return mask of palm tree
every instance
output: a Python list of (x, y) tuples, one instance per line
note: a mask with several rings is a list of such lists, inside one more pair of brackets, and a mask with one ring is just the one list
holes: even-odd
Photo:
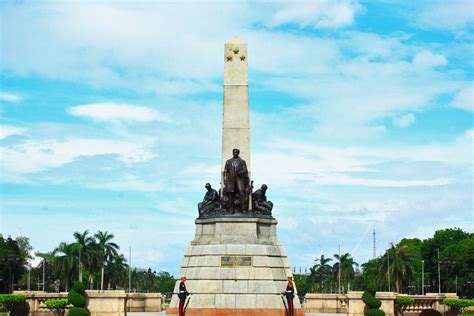
[(119, 255), (118, 254), (119, 246), (111, 241), (114, 237), (114, 235), (110, 234), (106, 231), (98, 231), (94, 236), (97, 240), (98, 256), (101, 267), (101, 286), (100, 288), (103, 292), (104, 275), (104, 271), (106, 262), (107, 261)]
[(110, 289), (113, 284), (115, 288), (118, 285), (123, 286), (123, 280), (127, 279), (128, 264), (127, 266), (126, 260), (123, 254), (113, 257), (107, 264), (106, 269), (108, 276), (108, 289)]
[[(392, 244), (390, 249), (386, 253), (384, 257), (390, 256), (390, 261), (384, 260), (383, 259), (382, 272), (383, 270), (388, 283), (389, 272), (390, 270), (390, 275), (395, 278), (396, 291), (400, 293), (402, 286), (403, 279), (413, 276), (414, 272), (414, 257), (408, 253), (409, 249), (407, 245), (400, 245), (396, 247)], [(389, 262), (389, 267), (384, 263)]]
[(73, 235), (76, 241), (74, 245), (78, 253), (79, 263), (79, 281), (82, 282), (83, 275), (84, 262), (86, 262), (88, 258), (87, 258), (91, 251), (91, 245), (93, 242), (93, 238), (90, 236), (88, 236), (89, 232), (90, 231), (86, 230), (82, 233), (78, 232), (74, 232), (74, 234)]
[(69, 281), (71, 277), (73, 272), (76, 268), (77, 260), (76, 253), (76, 249), (74, 244), (68, 244), (62, 241), (60, 244), (53, 252), (54, 259), (56, 268), (59, 276), (62, 272), (65, 278), (65, 290), (68, 291), (69, 285)]
[(310, 267), (311, 274), (311, 278), (319, 279), (320, 283), (320, 290), (323, 291), (323, 288), (324, 280), (327, 276), (331, 274), (332, 267), (328, 263), (333, 260), (331, 259), (333, 258), (327, 258), (322, 254), (320, 258), (316, 258), (315, 260), (315, 264), (311, 269)]
[[(338, 260), (333, 266), (333, 272), (341, 275), (341, 282), (344, 284), (346, 281), (348, 285), (348, 290), (350, 286), (350, 281), (354, 278), (355, 272), (354, 266), (355, 267), (359, 266), (358, 265), (353, 259), (349, 253), (345, 253), (345, 254), (340, 255), (335, 253), (334, 257)], [(340, 273), (339, 271), (340, 268)]]

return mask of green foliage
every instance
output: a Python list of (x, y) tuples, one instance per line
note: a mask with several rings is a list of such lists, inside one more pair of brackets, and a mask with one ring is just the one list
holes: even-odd
[(84, 284), (82, 282), (77, 281), (74, 285), (73, 290), (78, 293), (85, 296), (86, 295), (85, 288)]
[(443, 298), (443, 303), (448, 306), (452, 309), (456, 311), (461, 311), (461, 312), (466, 308), (472, 306), (474, 306), (474, 300), (466, 299), (446, 298), (444, 300)]
[(67, 297), (68, 302), (74, 306), (75, 307), (85, 307), (86, 305), (86, 297), (83, 295), (77, 292), (74, 289), (70, 291)]
[(401, 307), (403, 307), (411, 304), (415, 302), (415, 299), (411, 297), (399, 296), (397, 296), (395, 300), (395, 304)]
[(4, 258), (8, 258), (8, 264), (0, 263), (0, 279), (4, 281), (0, 283), (0, 293), (11, 293), (11, 286), (10, 279), (11, 275), (15, 275), (15, 281), (19, 280), (27, 272), (26, 265), (29, 256), (28, 251), (29, 248), (28, 239), (24, 237), (19, 237), (16, 239), (12, 239), (11, 237), (5, 238), (0, 233), (0, 257)]
[(365, 315), (368, 316), (385, 316), (385, 315), (384, 311), (379, 309), (381, 305), (381, 300), (377, 299), (375, 296), (375, 289), (373, 285), (369, 284), (364, 292), (362, 296), (362, 299), (366, 306), (365, 311)]
[(66, 299), (50, 299), (44, 302), (47, 309), (54, 310), (65, 309), (68, 304), (68, 300)]
[(26, 300), (27, 296), (22, 294), (0, 294), (0, 305), (2, 305), (15, 316), (27, 316), (29, 311), (29, 306), (26, 302)]
[(378, 309), (381, 305), (381, 300), (377, 299), (373, 294), (367, 291), (365, 291), (362, 296), (362, 299), (366, 306), (370, 309)]
[(71, 307), (73, 308), (69, 308), (69, 316), (88, 316), (88, 312), (86, 308), (76, 307)]
[(385, 316), (385, 312), (383, 310), (377, 309), (369, 309), (366, 311), (366, 315), (369, 316)]
[(22, 294), (0, 294), (0, 303), (3, 304), (11, 304), (27, 302), (26, 301), (27, 296)]

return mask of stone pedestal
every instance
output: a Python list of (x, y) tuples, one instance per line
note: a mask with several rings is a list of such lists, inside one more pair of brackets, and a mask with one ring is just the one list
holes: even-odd
[[(280, 293), (286, 289), (287, 277), (292, 275), (286, 251), (277, 241), (276, 220), (272, 218), (227, 216), (196, 220), (196, 231), (195, 238), (186, 251), (181, 266), (179, 277), (184, 276), (188, 279), (186, 283), (188, 291), (192, 294), (185, 315), (285, 315), (286, 310), (283, 299)], [(179, 284), (178, 280), (167, 314), (177, 314), (178, 300), (177, 293)], [(299, 301), (295, 296), (295, 307), (298, 315), (304, 315)]]

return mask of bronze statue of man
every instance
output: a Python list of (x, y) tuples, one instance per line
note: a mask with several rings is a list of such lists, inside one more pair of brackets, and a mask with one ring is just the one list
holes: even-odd
[(218, 192), (214, 189), (212, 187), (210, 183), (205, 183), (205, 187), (207, 191), (204, 197), (202, 202), (198, 203), (198, 206), (199, 216), (204, 216), (208, 215), (217, 207), (218, 207), (219, 200), (219, 196)]
[(232, 214), (234, 211), (235, 196), (237, 195), (239, 199), (240, 209), (242, 213), (246, 213), (245, 196), (246, 190), (246, 186), (248, 186), (249, 182), (248, 172), (245, 160), (239, 157), (240, 151), (239, 149), (233, 149), (233, 157), (227, 160), (225, 165), (224, 172), (224, 191), (229, 197), (229, 212)]
[(267, 200), (266, 193), (266, 192), (268, 188), (266, 184), (263, 184), (260, 189), (256, 190), (252, 195), (253, 209), (254, 212), (263, 214), (264, 215), (272, 215), (272, 212), (273, 204), (271, 201)]

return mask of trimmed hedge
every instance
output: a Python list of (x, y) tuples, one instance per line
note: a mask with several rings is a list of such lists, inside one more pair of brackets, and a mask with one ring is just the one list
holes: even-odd
[(362, 299), (366, 306), (370, 309), (376, 309), (380, 308), (381, 304), (381, 300), (377, 299), (373, 294), (367, 291), (365, 291), (362, 296)]
[(383, 310), (377, 309), (368, 309), (366, 313), (367, 316), (385, 316), (385, 312)]
[(4, 306), (13, 316), (27, 316), (29, 313), (29, 306), (26, 302), (26, 300), (27, 296), (22, 294), (0, 294), (0, 305)]
[(74, 307), (69, 308), (69, 315), (72, 316), (86, 316), (88, 315), (88, 311), (86, 308), (87, 301), (85, 289), (84, 285), (80, 282), (76, 282), (73, 288), (69, 293), (67, 299), (68, 297), (68, 302), (74, 306)]
[(377, 299), (375, 296), (376, 291), (374, 285), (368, 285), (362, 296), (362, 299), (366, 306), (365, 311), (365, 315), (368, 316), (385, 316), (385, 312), (384, 311), (379, 309), (381, 305), (381, 300)]
[(415, 299), (411, 297), (399, 296), (397, 296), (395, 300), (395, 304), (400, 306), (403, 307), (411, 304), (415, 302)]
[(86, 297), (83, 295), (82, 295), (73, 289), (73, 290), (70, 291), (67, 297), (67, 299), (69, 302), (71, 304), (76, 307), (82, 307), (80, 308), (86, 307), (86, 302), (87, 304)]
[(3, 304), (8, 304), (21, 303), (26, 302), (26, 300), (27, 296), (23, 294), (0, 294), (0, 303)]
[(474, 306), (474, 300), (466, 299), (449, 298), (445, 298), (444, 300), (443, 298), (443, 303), (448, 306), (453, 310), (457, 312), (461, 312), (466, 308), (472, 306)]
[(68, 300), (66, 299), (50, 299), (45, 301), (46, 308), (47, 308), (51, 310), (65, 309), (66, 308), (68, 304)]
[(88, 314), (88, 312), (86, 308), (76, 307), (73, 307), (69, 308), (69, 316), (87, 316)]
[(52, 311), (53, 314), (57, 316), (63, 316), (65, 312), (65, 310), (68, 304), (68, 300), (66, 299), (50, 299), (46, 301), (45, 302), (46, 308)]

